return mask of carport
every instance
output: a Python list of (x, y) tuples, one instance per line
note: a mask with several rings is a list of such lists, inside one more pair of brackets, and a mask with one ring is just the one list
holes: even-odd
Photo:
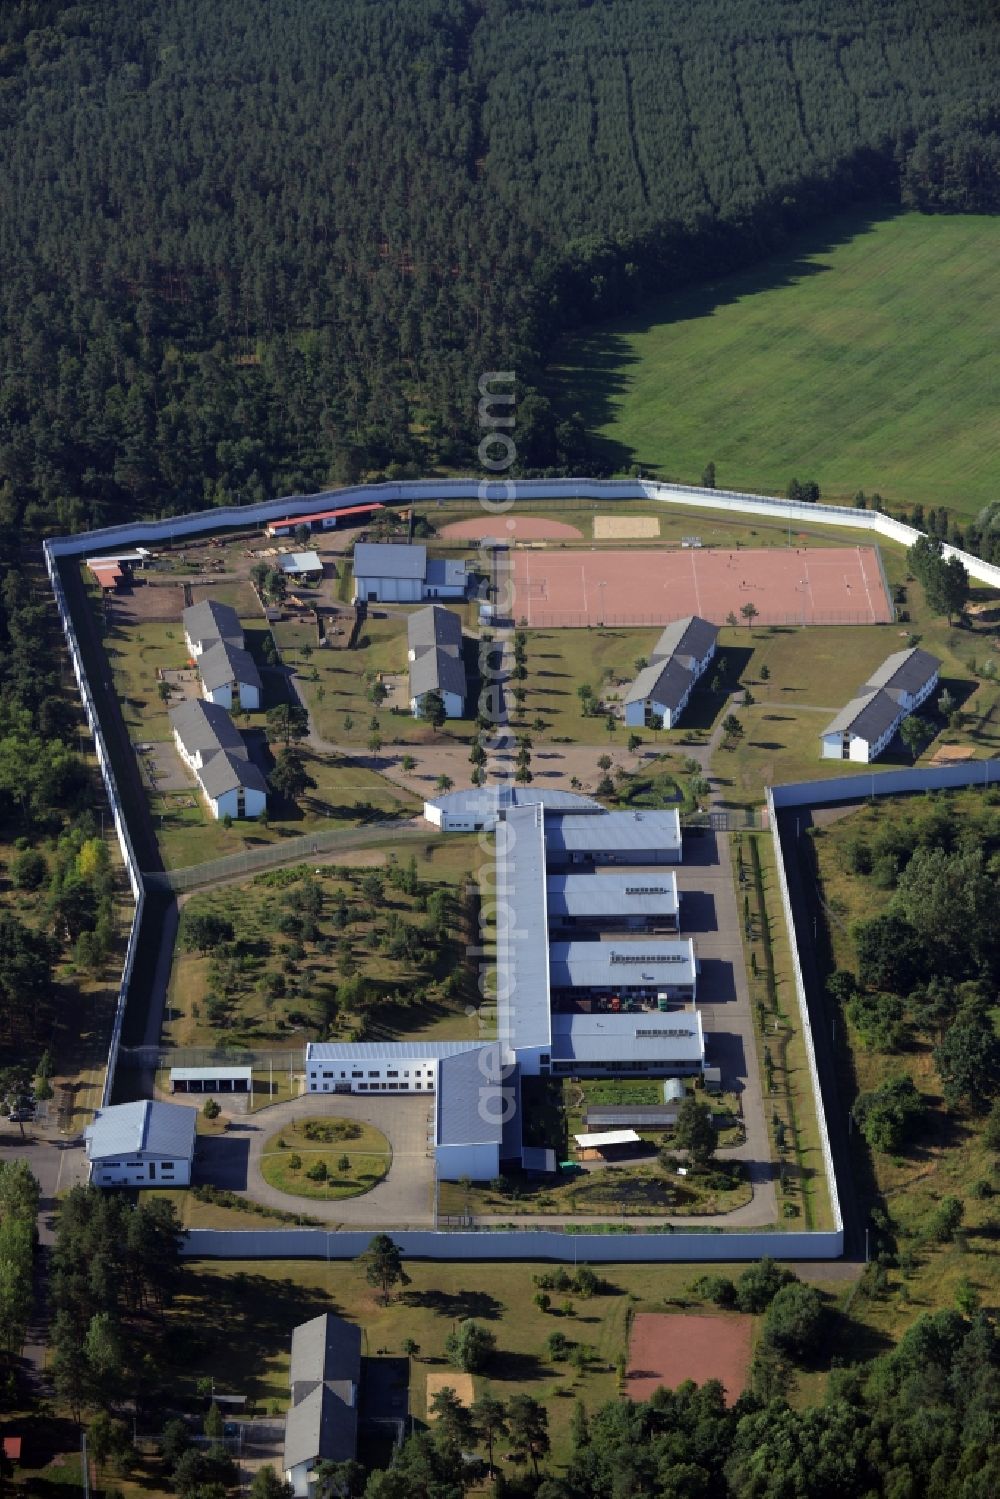
[(169, 1069), (170, 1089), (172, 1094), (185, 1093), (213, 1094), (226, 1093), (246, 1094), (252, 1091), (252, 1069), (248, 1067), (177, 1067)]

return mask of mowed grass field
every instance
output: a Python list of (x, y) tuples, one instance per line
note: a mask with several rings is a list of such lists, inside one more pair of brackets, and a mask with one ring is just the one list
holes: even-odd
[(959, 516), (971, 516), (996, 495), (1000, 432), (994, 363), (1000, 315), (1000, 223), (992, 217), (899, 214), (876, 219), (847, 216), (747, 272), (661, 299), (636, 315), (602, 325), (566, 344), (553, 375), (554, 394), (566, 409), (579, 409), (618, 467), (634, 462), (664, 478), (698, 482), (708, 460), (716, 462), (718, 485), (783, 492), (791, 476), (817, 479), (827, 499), (875, 490), (898, 506), (944, 504)]

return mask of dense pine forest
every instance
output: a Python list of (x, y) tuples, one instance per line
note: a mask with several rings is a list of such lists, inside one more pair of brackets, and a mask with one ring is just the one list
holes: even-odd
[(977, 0), (513, 0), (223, 0), (13, 1), (0, 10), (0, 364), (0, 523), (55, 528), (303, 489), (380, 472), (469, 464), (474, 452), (476, 379), (484, 368), (515, 368), (520, 382), (519, 450), (524, 467), (552, 471), (589, 465), (584, 438), (573, 420), (557, 423), (535, 386), (552, 338), (565, 327), (638, 304), (646, 294), (759, 258), (796, 228), (857, 197), (888, 194), (929, 209), (993, 208), (1000, 193), (1000, 103), (996, 7)]

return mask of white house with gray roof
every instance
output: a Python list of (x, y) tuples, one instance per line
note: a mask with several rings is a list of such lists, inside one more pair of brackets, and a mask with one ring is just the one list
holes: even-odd
[(354, 599), (370, 602), (417, 603), (427, 599), (464, 598), (468, 587), (468, 571), (464, 561), (452, 559), (429, 559), (424, 544), (391, 543), (357, 543), (353, 557)]
[(718, 627), (697, 616), (688, 616), (673, 622), (665, 627), (646, 666), (640, 670), (625, 698), (625, 721), (628, 726), (639, 727), (661, 724), (666, 730), (675, 727), (688, 702), (695, 685), (716, 654)]
[(192, 1108), (158, 1101), (142, 1100), (101, 1109), (85, 1131), (86, 1154), (92, 1184), (101, 1187), (169, 1187), (189, 1185), (195, 1146), (196, 1114)]
[(927, 652), (914, 647), (891, 654), (865, 683), (859, 695), (850, 701), (821, 732), (821, 758), (845, 760), (864, 763), (873, 762), (889, 746), (904, 720), (927, 700), (939, 681), (940, 660)]
[(291, 1484), (296, 1499), (310, 1499), (317, 1491), (313, 1473), (318, 1461), (345, 1462), (356, 1458), (359, 1396), (361, 1381), (361, 1328), (331, 1313), (325, 1313), (293, 1328), (289, 1374), (291, 1404), (286, 1416), (283, 1467), (285, 1481)]
[(260, 709), (262, 697), (262, 683), (256, 666), (249, 652), (242, 645), (235, 645), (227, 640), (219, 640), (204, 651), (199, 661), (203, 696), (208, 700), (230, 711), (236, 706), (245, 711)]
[(244, 740), (224, 707), (202, 699), (188, 699), (170, 711), (169, 718), (177, 751), (184, 763), (194, 772), (214, 818), (257, 818), (266, 811), (268, 786), (264, 775), (250, 759)]
[(196, 659), (218, 642), (223, 641), (242, 647), (244, 643), (243, 631), (236, 611), (230, 606), (211, 599), (205, 599), (184, 609), (182, 619), (186, 645), (190, 656)]
[(432, 604), (413, 613), (408, 620), (409, 699), (411, 712), (416, 718), (423, 715), (427, 693), (436, 692), (441, 696), (446, 718), (461, 718), (464, 713), (467, 690), (467, 678), (463, 659), (462, 628), (460, 618), (442, 605)]

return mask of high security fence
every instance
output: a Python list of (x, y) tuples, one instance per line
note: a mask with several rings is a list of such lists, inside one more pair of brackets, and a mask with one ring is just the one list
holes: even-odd
[(143, 879), (148, 887), (177, 893), (245, 878), (274, 867), (290, 865), (345, 850), (374, 845), (429, 842), (434, 833), (387, 820), (362, 829), (335, 829), (283, 840), (240, 853), (171, 871), (144, 872)]
[[(584, 613), (567, 610), (542, 612), (530, 606), (525, 617), (531, 629), (588, 628), (661, 628), (675, 617), (666, 612), (651, 614), (632, 612), (623, 615), (602, 614), (598, 620), (593, 611)], [(753, 627), (800, 627), (812, 625), (836, 626), (841, 625), (869, 625), (875, 622), (870, 611), (787, 612), (760, 609), (753, 619)], [(891, 595), (888, 591), (885, 595), (891, 609)]]
[[(45, 561), (135, 902), (135, 910), (119, 987), (101, 1106), (110, 1102), (143, 914), (145, 889), (101, 725), (91, 693), (73, 621), (58, 572), (57, 559), (82, 557), (115, 547), (168, 545), (181, 538), (262, 524), (289, 514), (338, 508), (365, 501), (402, 504), (441, 499), (473, 501), (500, 517), (518, 501), (557, 499), (610, 502), (638, 499), (874, 532), (908, 546), (922, 533), (880, 513), (818, 504), (801, 504), (747, 493), (632, 480), (573, 479), (487, 482), (461, 477), (447, 480), (404, 481), (283, 497), (251, 506), (228, 507), (156, 521), (137, 521), (80, 534), (48, 539), (44, 544)], [(780, 1253), (786, 1257), (831, 1258), (842, 1253), (842, 1228), (832, 1233), (720, 1235), (685, 1233), (615, 1236), (610, 1258), (661, 1259), (722, 1259)], [(596, 1260), (595, 1237), (549, 1232), (547, 1245), (540, 1235), (514, 1234), (506, 1251), (498, 1241), (504, 1236), (456, 1234), (413, 1236), (406, 1252), (452, 1258), (538, 1255), (565, 1258), (581, 1236)], [(932, 785), (975, 785), (983, 772), (981, 763), (939, 771), (890, 773), (776, 789), (768, 798), (770, 810), (793, 803), (783, 798), (800, 793), (800, 802), (851, 798), (852, 781), (865, 783), (858, 795), (875, 794), (892, 794), (905, 789), (921, 789), (915, 781), (901, 787), (899, 777), (930, 776)], [(242, 1236), (245, 1246), (261, 1237), (223, 1234), (208, 1238), (189, 1235), (189, 1253), (276, 1253), (277, 1236), (266, 1235), (269, 1248), (224, 1248)], [(945, 555), (958, 555), (972, 578), (1000, 588), (1000, 568), (946, 545)], [(178, 871), (166, 881), (170, 889), (195, 887), (195, 871)], [(800, 1002), (806, 1004), (794, 939), (794, 926), (790, 926)], [(825, 1159), (829, 1149), (820, 1105)], [(787, 882), (782, 884), (783, 900), (788, 920)], [(347, 1254), (346, 1240), (365, 1236), (337, 1236)], [(778, 863), (781, 881), (786, 880), (779, 848)], [(490, 1249), (474, 1251), (472, 1245), (486, 1242)], [(283, 864), (289, 849), (280, 845)]]

